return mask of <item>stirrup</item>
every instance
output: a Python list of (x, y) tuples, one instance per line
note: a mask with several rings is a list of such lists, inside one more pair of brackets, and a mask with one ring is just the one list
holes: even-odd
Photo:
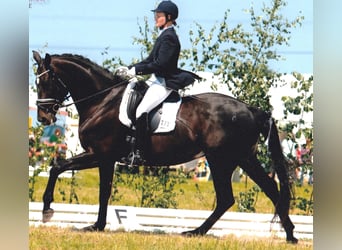
[(142, 165), (146, 162), (141, 156), (140, 152), (138, 150), (135, 152), (130, 152), (128, 156), (121, 159), (121, 161), (130, 167), (138, 166)]
[(133, 156), (131, 160), (131, 165), (129, 166), (139, 166), (144, 165), (146, 161), (143, 159), (141, 151), (137, 150), (134, 153), (133, 151)]
[(133, 154), (133, 163), (136, 165), (143, 165), (146, 161), (144, 159), (143, 154), (141, 150), (137, 149)]
[(123, 157), (121, 158), (121, 162), (129, 166), (132, 164), (134, 156), (134, 152), (131, 152), (127, 155), (129, 156)]

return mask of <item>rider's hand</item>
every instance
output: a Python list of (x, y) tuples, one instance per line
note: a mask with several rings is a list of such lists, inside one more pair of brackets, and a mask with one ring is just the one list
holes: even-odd
[(127, 75), (131, 77), (134, 77), (136, 74), (135, 67), (132, 67), (127, 71)]
[(115, 74), (123, 77), (133, 78), (136, 74), (135, 71), (135, 67), (133, 67), (129, 69), (129, 68), (124, 66), (120, 66), (115, 72)]

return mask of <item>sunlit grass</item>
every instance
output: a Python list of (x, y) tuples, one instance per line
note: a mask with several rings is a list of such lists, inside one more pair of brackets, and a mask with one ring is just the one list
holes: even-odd
[(81, 232), (77, 232), (70, 229), (62, 229), (54, 227), (41, 227), (30, 227), (29, 234), (30, 239), (29, 250), (44, 249), (52, 250), (61, 249), (80, 249), (85, 250), (89, 249), (104, 250), (145, 250), (143, 249), (168, 250), (178, 249), (187, 250), (214, 250), (223, 249), (236, 250), (249, 249), (258, 250), (275, 249), (279, 250), (304, 249), (313, 249), (312, 242), (303, 240), (296, 245), (286, 243), (284, 239), (276, 238), (247, 237), (247, 236), (238, 237), (231, 235), (223, 237), (204, 236), (198, 237), (184, 237), (180, 235), (166, 234), (159, 234), (144, 232), (108, 232), (110, 231), (89, 233)]

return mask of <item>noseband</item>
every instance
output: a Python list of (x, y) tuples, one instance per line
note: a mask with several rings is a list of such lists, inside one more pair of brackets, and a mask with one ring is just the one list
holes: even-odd
[[(65, 96), (63, 100), (60, 100), (52, 98), (45, 98), (37, 99), (36, 101), (36, 105), (45, 112), (48, 113), (57, 113), (57, 112), (61, 106), (64, 106), (62, 104), (65, 100), (69, 98), (69, 96)], [(54, 73), (52, 72), (54, 77), (56, 76), (57, 79), (59, 84), (57, 85), (58, 87), (63, 89), (67, 92), (68, 92), (67, 88), (63, 81)], [(49, 69), (37, 75), (36, 78), (36, 85), (39, 85), (41, 75), (42, 76), (50, 72), (51, 70)]]

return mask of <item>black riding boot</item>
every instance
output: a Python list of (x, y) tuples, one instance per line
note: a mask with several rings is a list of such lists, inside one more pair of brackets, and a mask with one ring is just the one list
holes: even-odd
[(127, 158), (126, 158), (122, 160), (127, 164), (131, 166), (133, 165), (137, 166), (142, 165), (145, 163), (144, 154), (144, 150), (147, 140), (147, 126), (148, 122), (147, 117), (147, 113), (143, 113), (137, 120), (135, 125), (136, 129), (135, 134), (135, 144), (133, 148), (132, 147), (132, 151)]

